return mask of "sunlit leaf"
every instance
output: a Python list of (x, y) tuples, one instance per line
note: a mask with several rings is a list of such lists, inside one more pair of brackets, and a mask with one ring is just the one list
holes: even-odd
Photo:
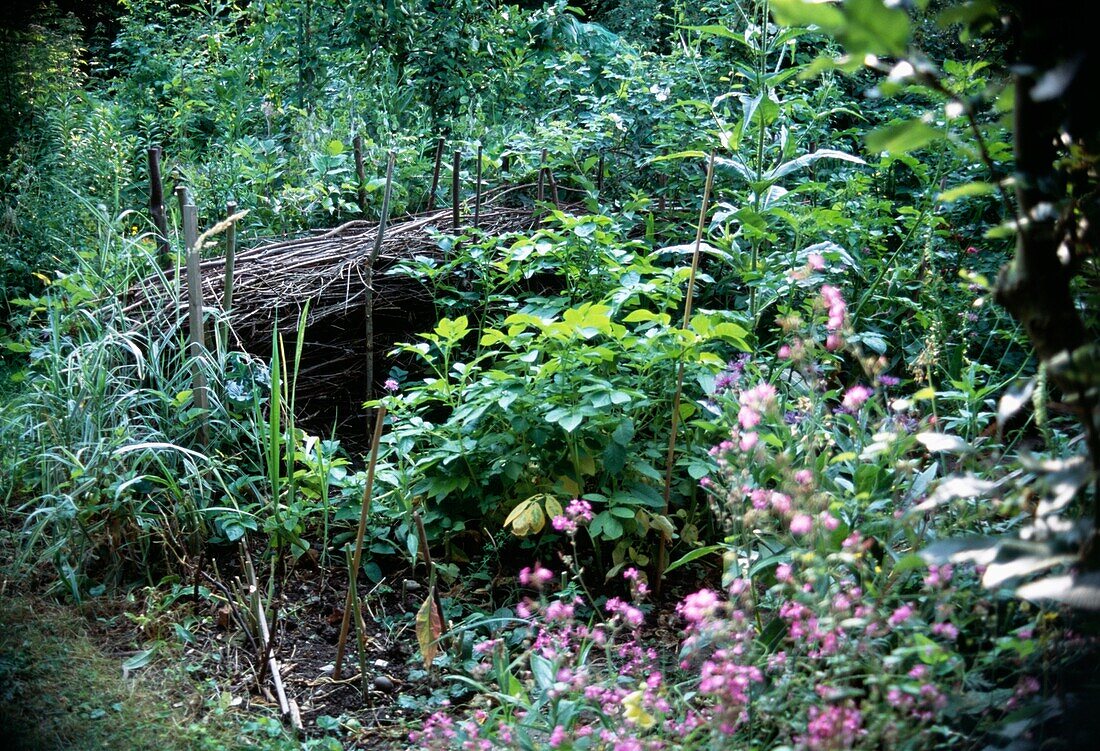
[(995, 558), (997, 549), (1002, 542), (1001, 538), (979, 535), (971, 535), (945, 539), (935, 542), (921, 550), (919, 554), (927, 563), (940, 565), (950, 563), (971, 562), (986, 565)]
[(837, 32), (844, 28), (846, 21), (843, 13), (834, 4), (819, 2), (807, 2), (803, 0), (772, 0), (770, 7), (777, 21), (781, 24), (791, 26), (816, 26), (827, 32)]
[(949, 203), (965, 197), (970, 197), (990, 194), (997, 190), (996, 184), (979, 181), (974, 181), (963, 184), (942, 192), (937, 196), (937, 200), (943, 203)]
[(820, 149), (812, 153), (803, 155), (779, 165), (764, 176), (768, 180), (775, 180), (812, 164), (822, 159), (834, 159), (851, 162), (858, 164), (867, 164), (862, 158), (841, 151), (832, 149)]
[(438, 640), (442, 633), (442, 619), (435, 603), (434, 586), (429, 588), (427, 595), (417, 613), (415, 621), (415, 630), (418, 642), (424, 661), (425, 668), (429, 670), (439, 650)]
[(506, 528), (511, 526), (513, 533), (518, 537), (523, 537), (529, 534), (540, 532), (545, 524), (545, 515), (540, 502), (543, 496), (535, 495), (521, 502), (510, 512), (503, 525)]
[(1034, 391), (1035, 385), (1035, 379), (1028, 379), (1021, 384), (1015, 385), (1003, 394), (998, 403), (997, 420), (1002, 429), (1007, 421), (1019, 411), (1023, 406), (1029, 402)]
[(1022, 599), (1037, 601), (1049, 600), (1062, 603), (1082, 610), (1100, 611), (1100, 570), (1081, 573), (1049, 577), (1019, 587), (1015, 594)]
[(979, 478), (973, 475), (951, 476), (942, 481), (927, 499), (914, 507), (915, 512), (924, 512), (930, 510), (953, 500), (961, 498), (973, 498), (987, 495), (997, 487), (997, 483)]
[(888, 152), (892, 154), (899, 154), (918, 149), (941, 137), (944, 133), (919, 119), (915, 119), (889, 125), (874, 130), (867, 135), (866, 144), (869, 151), (874, 152)]
[(926, 447), (931, 452), (962, 453), (970, 452), (971, 448), (967, 442), (957, 436), (943, 433), (933, 432), (923, 432), (915, 435), (916, 440)]

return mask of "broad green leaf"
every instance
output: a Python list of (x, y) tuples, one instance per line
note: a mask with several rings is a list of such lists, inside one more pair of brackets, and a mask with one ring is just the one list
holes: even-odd
[(122, 667), (125, 672), (137, 670), (148, 665), (158, 650), (160, 644), (158, 643), (151, 647), (135, 654), (122, 663)]
[(707, 158), (708, 155), (702, 151), (690, 150), (673, 153), (656, 157), (651, 160), (651, 162), (660, 162), (670, 160)]
[(777, 21), (781, 24), (789, 26), (816, 26), (827, 32), (834, 33), (841, 31), (846, 26), (846, 20), (843, 13), (832, 3), (816, 2), (809, 2), (805, 0), (771, 0), (771, 10)]
[(721, 545), (712, 545), (696, 549), (689, 552), (670, 564), (665, 570), (666, 574), (688, 563), (713, 553), (724, 551), (725, 547)]
[(679, 27), (686, 30), (699, 32), (705, 35), (717, 36), (739, 42), (745, 44), (744, 34), (735, 31), (726, 26), (714, 24), (708, 25), (689, 25)]
[(550, 660), (543, 656), (535, 653), (532, 653), (529, 659), (530, 666), (537, 685), (542, 692), (545, 692), (552, 688), (555, 681), (555, 672), (553, 664)]
[(881, 0), (848, 0), (844, 3), (843, 12), (846, 22), (844, 29), (837, 36), (851, 55), (861, 57), (867, 54), (900, 56), (906, 52), (909, 36), (909, 19), (906, 12), (896, 7), (889, 7)]
[(803, 155), (779, 165), (764, 176), (766, 180), (772, 181), (808, 166), (822, 159), (834, 159), (851, 162), (858, 164), (867, 164), (862, 158), (841, 151), (832, 149), (821, 149), (811, 153)]
[(996, 184), (982, 181), (974, 181), (963, 184), (942, 192), (937, 196), (937, 200), (943, 203), (949, 203), (957, 200), (961, 198), (984, 195), (990, 194), (997, 190)]
[(867, 135), (866, 142), (868, 150), (872, 152), (888, 152), (892, 154), (899, 154), (918, 149), (942, 137), (944, 133), (919, 119), (915, 119), (889, 125), (876, 129)]

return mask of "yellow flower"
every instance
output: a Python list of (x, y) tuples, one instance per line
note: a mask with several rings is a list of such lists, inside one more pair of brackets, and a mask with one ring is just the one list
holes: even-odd
[(624, 716), (627, 721), (644, 729), (652, 728), (656, 723), (656, 718), (644, 710), (642, 704), (644, 693), (641, 689), (629, 694), (623, 698), (622, 703), (624, 707)]

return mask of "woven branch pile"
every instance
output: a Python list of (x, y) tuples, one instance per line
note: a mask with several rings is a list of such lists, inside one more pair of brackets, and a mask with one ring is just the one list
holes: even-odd
[[(277, 323), (288, 348), (292, 348), (301, 312), (309, 304), (298, 384), (298, 402), (302, 407), (301, 421), (324, 433), (363, 414), (359, 406), (371, 390), (365, 382), (366, 342), (365, 338), (368, 277), (373, 279), (374, 340), (376, 381), (384, 380), (391, 364), (386, 355), (397, 341), (411, 340), (415, 333), (433, 325), (434, 307), (430, 292), (418, 279), (392, 272), (399, 261), (416, 257), (443, 258), (436, 231), (452, 232), (452, 212), (450, 208), (388, 223), (372, 277), (368, 270), (378, 231), (377, 224), (357, 220), (328, 231), (285, 241), (261, 243), (235, 255), (233, 302), (229, 321), (235, 346), (266, 359), (270, 354), (273, 329)], [(482, 206), (477, 227), (486, 234), (495, 235), (530, 230), (538, 221), (531, 207), (511, 207), (492, 202)], [(218, 257), (201, 262), (204, 307), (222, 307), (226, 258)], [(174, 301), (161, 289), (160, 300), (151, 295), (143, 303), (169, 312)], [(176, 314), (186, 316), (186, 279), (181, 275)]]

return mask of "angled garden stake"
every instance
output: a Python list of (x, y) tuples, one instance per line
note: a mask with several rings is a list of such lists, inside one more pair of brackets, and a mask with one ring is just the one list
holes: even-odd
[(366, 273), (365, 327), (366, 349), (367, 353), (366, 366), (367, 399), (372, 398), (374, 389), (374, 321), (373, 317), (374, 301), (374, 270), (381, 251), (388, 217), (392, 192), (392, 183), (395, 160), (395, 153), (391, 151), (388, 156), (386, 179), (382, 209), (377, 233)]
[[(715, 157), (712, 151), (708, 160), (704, 192), (692, 257), (692, 261), (685, 298), (684, 312), (682, 328), (686, 330), (689, 325), (692, 311), (694, 288), (698, 268), (703, 235), (713, 182)], [(671, 429), (666, 460), (666, 467), (664, 487), (664, 507), (663, 514), (666, 518), (669, 512), (677, 433), (679, 425), (680, 409), (685, 367), (682, 353), (678, 365), (677, 380), (674, 392), (671, 422)], [(660, 538), (656, 563), (655, 594), (659, 595), (662, 587), (664, 572), (667, 565), (667, 542), (664, 532)]]
[(445, 144), (445, 140), (442, 136), (438, 138), (435, 152), (431, 188), (428, 197), (427, 211), (432, 211), (435, 207), (436, 194), (438, 187), (444, 148)]
[(343, 658), (345, 651), (351, 616), (357, 605), (356, 583), (362, 555), (363, 542), (371, 505), (375, 472), (379, 447), (386, 411), (384, 405), (379, 407), (376, 415), (366, 483), (361, 501), (361, 510), (349, 575), (349, 582), (342, 622), (338, 641), (333, 678), (338, 681), (341, 675)]

